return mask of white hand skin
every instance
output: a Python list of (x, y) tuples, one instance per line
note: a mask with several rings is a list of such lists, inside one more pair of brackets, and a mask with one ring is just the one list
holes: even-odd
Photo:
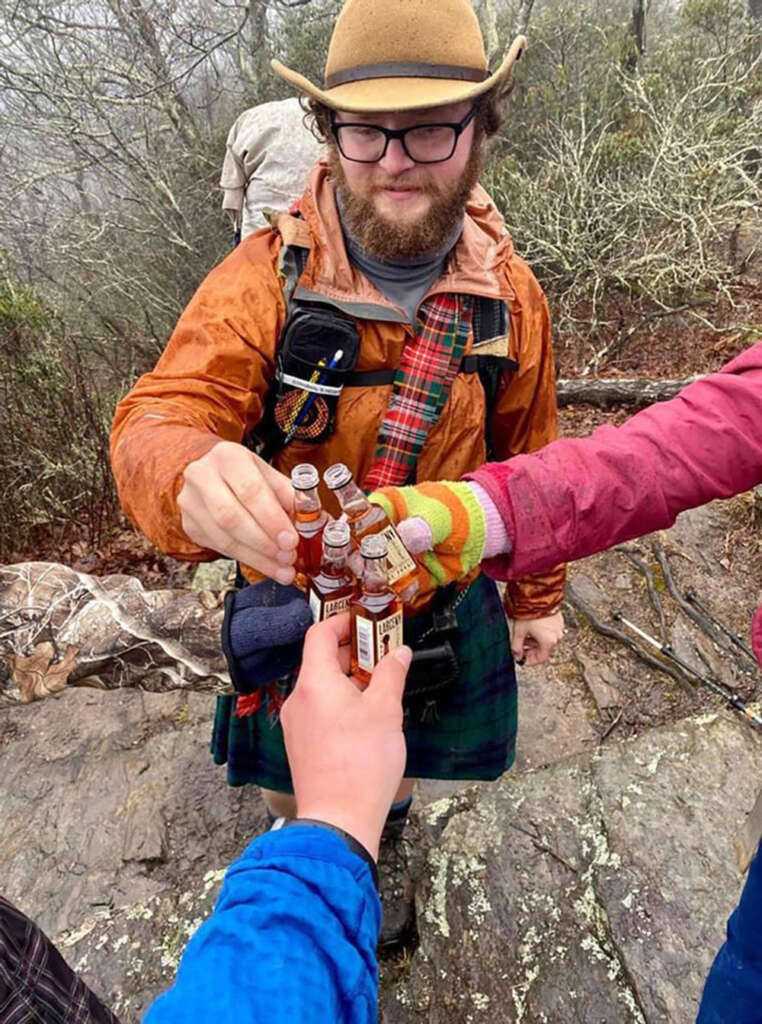
[(403, 732), (402, 694), (412, 654), (408, 647), (400, 647), (378, 664), (366, 689), (361, 689), (359, 682), (347, 676), (349, 649), (338, 645), (349, 635), (348, 613), (315, 625), (307, 632), (303, 662), (295, 688), (282, 707), (281, 718), (296, 801), (298, 816), (322, 821), (340, 827), (354, 837), (377, 859), (381, 832), (405, 768), (406, 750)]
[(547, 661), (551, 653), (564, 634), (564, 622), (562, 612), (558, 611), (553, 615), (533, 620), (513, 620), (511, 627), (511, 646), (514, 658), (518, 662), (530, 667)]
[(184, 473), (184, 485), (178, 496), (183, 530), (189, 539), (200, 546), (237, 560), (282, 584), (290, 584), (294, 577), (293, 565), (298, 536), (290, 518), (293, 511), (294, 495), (290, 480), (241, 445), (233, 442), (219, 442), (205, 455), (187, 466)]

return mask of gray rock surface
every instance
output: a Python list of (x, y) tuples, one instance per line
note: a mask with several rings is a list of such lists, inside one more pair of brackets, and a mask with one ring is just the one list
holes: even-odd
[(466, 792), (429, 806), (423, 813), (431, 843), (417, 898), (421, 941), (406, 979), (386, 993), (382, 1016), (386, 1024), (421, 1021), (437, 1024), (486, 1021), (517, 1022), (686, 1022), (694, 1020), (704, 979), (742, 885), (732, 852), (732, 838), (753, 804), (762, 771), (762, 742), (740, 718), (724, 712), (683, 722), (543, 770), (505, 778), (494, 787)]
[(577, 653), (577, 659), (581, 666), (585, 682), (594, 700), (599, 713), (603, 715), (609, 715), (621, 708), (623, 698), (616, 685), (617, 679), (616, 674), (606, 665), (601, 663), (597, 660), (582, 653)]
[[(441, 799), (420, 811), (426, 858), (417, 901), (420, 944), (407, 971), (384, 988), (383, 1019), (387, 1022), (549, 1021), (676, 1022), (693, 1020), (702, 982), (742, 883), (733, 859), (732, 840), (754, 800), (762, 768), (762, 742), (739, 717), (724, 712), (694, 718), (650, 733)], [(264, 811), (254, 790), (230, 790), (206, 753), (213, 705), (208, 695), (94, 691), (73, 688), (50, 700), (4, 711), (0, 759), (0, 819), (5, 823), (0, 840), (3, 893), (43, 925), (91, 985), (129, 1024), (138, 1020), (150, 999), (170, 982), (186, 940), (211, 909), (226, 865), (264, 825)]]
[[(550, 664), (520, 673), (520, 729), (515, 770), (497, 784), (422, 783), (417, 828), (425, 836), (417, 906), (420, 948), (382, 965), (382, 1016), (387, 1024), (498, 1022), (686, 1024), (693, 1019), (702, 982), (742, 883), (731, 846), (760, 785), (762, 742), (739, 717), (717, 709), (718, 699), (702, 688), (691, 693), (593, 630), (583, 615), (570, 614), (568, 636)], [(207, 753), (220, 663), (217, 583), (199, 580), (200, 592), (146, 591), (127, 577), (89, 578), (61, 568), (30, 564), (0, 572), (0, 615), (6, 640), (0, 646), (0, 891), (43, 925), (78, 969), (127, 1024), (137, 1022), (150, 999), (170, 982), (186, 940), (211, 909), (225, 868), (264, 825), (264, 809), (254, 789), (230, 790)], [(662, 538), (679, 585), (692, 588), (744, 637), (755, 601), (760, 555), (746, 509), (731, 502), (688, 513)], [(592, 557), (572, 573), (578, 588), (604, 621), (618, 607), (654, 634), (659, 626), (640, 575), (620, 553)], [(729, 659), (684, 622), (662, 589), (668, 635), (701, 653), (719, 671)], [(40, 658), (38, 701), (21, 704), (17, 655)], [(753, 700), (755, 679), (733, 669), (738, 693)], [(601, 683), (619, 692), (623, 707), (610, 707)], [(76, 646), (76, 668), (65, 661), (70, 646)], [(183, 690), (151, 693), (119, 686)], [(52, 658), (41, 649), (63, 638)], [(641, 555), (656, 570), (646, 542)], [(207, 667), (193, 672), (199, 654)]]
[(224, 784), (224, 769), (214, 766), (208, 752), (214, 701), (207, 694), (154, 694), (131, 690), (106, 692), (72, 688), (53, 699), (1, 712), (0, 768), (0, 891), (44, 928), (91, 986), (126, 1022), (138, 1021), (151, 997), (171, 982), (181, 951), (194, 928), (210, 913), (225, 867), (265, 825), (265, 813), (256, 789), (232, 790)]

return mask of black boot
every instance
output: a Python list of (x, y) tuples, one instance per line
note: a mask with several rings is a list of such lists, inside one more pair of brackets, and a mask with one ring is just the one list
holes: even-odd
[(402, 944), (412, 935), (415, 923), (414, 899), (415, 887), (414, 877), (410, 867), (414, 844), (411, 830), (406, 828), (412, 797), (402, 805), (392, 807), (381, 837), (378, 862), (379, 887), (383, 915), (379, 943), (380, 949), (389, 949)]

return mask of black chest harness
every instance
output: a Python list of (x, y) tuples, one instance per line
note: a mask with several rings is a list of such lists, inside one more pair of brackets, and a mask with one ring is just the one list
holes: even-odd
[[(342, 389), (393, 385), (397, 370), (388, 368), (356, 372), (360, 341), (355, 318), (373, 319), (373, 308), (339, 304), (298, 287), (310, 251), (306, 247), (284, 244), (280, 265), (288, 314), (277, 350), (275, 381), (269, 392), (263, 420), (247, 443), (269, 462), (295, 438), (319, 444), (334, 431), (338, 400)], [(404, 701), (407, 714), (436, 715), (437, 698), (456, 683), (459, 675), (457, 606), (466, 594), (452, 586), (438, 591), (431, 609), (405, 622), (405, 642), (412, 646), (415, 655), (407, 678)], [(508, 357), (510, 320), (504, 301), (475, 296), (472, 317), (473, 341), (472, 352), (462, 358), (459, 373), (478, 374), (485, 396), (485, 436), (488, 458), (495, 456), (489, 426), (505, 372), (517, 372), (519, 363)], [(237, 587), (246, 585), (239, 568)]]
[[(275, 381), (269, 393), (264, 417), (256, 432), (255, 445), (260, 455), (268, 461), (294, 439), (319, 444), (334, 431), (339, 396), (344, 388), (367, 388), (393, 385), (397, 370), (392, 368), (356, 372), (360, 343), (355, 317), (365, 312), (368, 319), (373, 318), (373, 308), (335, 303), (328, 298), (299, 288), (299, 280), (307, 263), (308, 249), (293, 244), (281, 255), (281, 271), (284, 277), (287, 315), (277, 350)], [(473, 333), (472, 352), (462, 358), (458, 373), (479, 375), (485, 397), (485, 435), (488, 459), (494, 455), (490, 431), (490, 422), (504, 373), (518, 371), (518, 362), (508, 357), (510, 321), (504, 302), (492, 298), (474, 297), (472, 325)]]

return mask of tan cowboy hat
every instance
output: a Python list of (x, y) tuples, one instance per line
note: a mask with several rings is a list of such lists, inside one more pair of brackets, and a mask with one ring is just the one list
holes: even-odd
[(337, 20), (329, 47), (322, 90), (275, 59), (271, 63), (274, 71), (297, 88), (330, 108), (355, 113), (366, 113), (430, 108), (475, 98), (508, 81), (513, 66), (523, 52), (527, 42), (522, 35), (515, 39), (498, 70), (490, 75), (480, 26), (469, 0), (347, 0)]

